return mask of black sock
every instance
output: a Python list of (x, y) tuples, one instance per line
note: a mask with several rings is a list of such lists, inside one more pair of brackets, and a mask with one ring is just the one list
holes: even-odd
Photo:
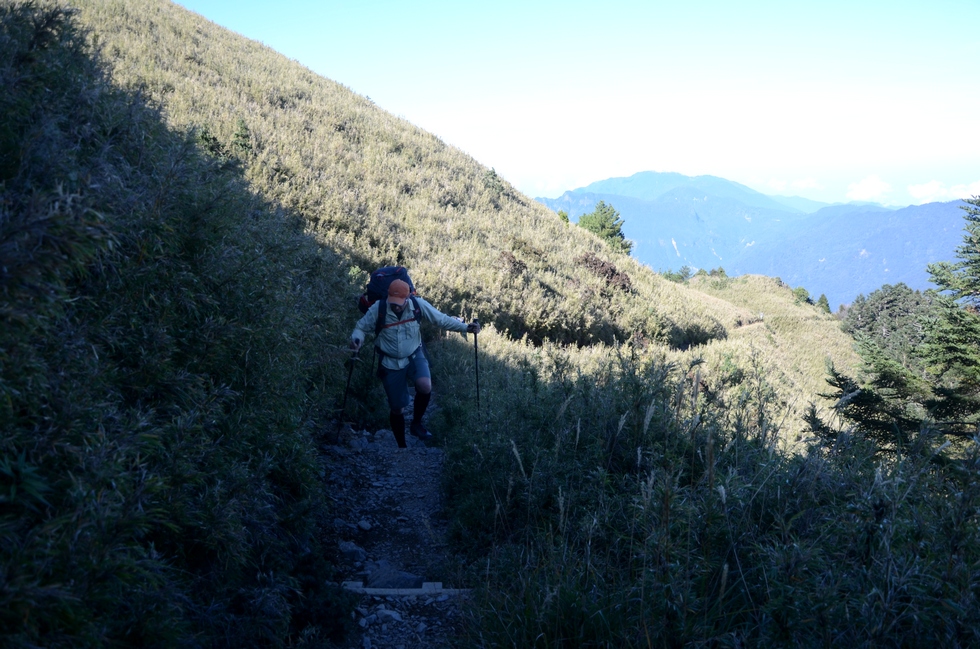
[(413, 411), (413, 424), (421, 424), (423, 416), (431, 398), (431, 392), (426, 394), (416, 393)]
[(391, 426), (397, 444), (399, 448), (407, 448), (405, 440), (405, 419), (403, 414), (391, 412), (389, 416)]

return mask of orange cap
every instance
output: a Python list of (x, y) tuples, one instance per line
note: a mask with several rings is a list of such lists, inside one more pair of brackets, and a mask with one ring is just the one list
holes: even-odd
[(410, 293), (409, 286), (405, 281), (397, 279), (389, 284), (387, 302), (391, 304), (402, 305), (404, 304)]

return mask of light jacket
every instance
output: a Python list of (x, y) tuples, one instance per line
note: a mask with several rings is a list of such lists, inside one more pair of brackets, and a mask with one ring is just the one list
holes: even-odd
[[(382, 365), (390, 370), (399, 370), (407, 366), (409, 362), (408, 357), (421, 346), (420, 322), (415, 321), (414, 303), (409, 299), (401, 316), (396, 315), (389, 307), (385, 317), (386, 328), (382, 329), (375, 343), (383, 354)], [(468, 327), (465, 323), (442, 313), (422, 298), (416, 297), (423, 318), (445, 330), (465, 333)], [(368, 333), (374, 333), (377, 321), (377, 311), (381, 301), (374, 303), (356, 325), (351, 338), (363, 343)]]

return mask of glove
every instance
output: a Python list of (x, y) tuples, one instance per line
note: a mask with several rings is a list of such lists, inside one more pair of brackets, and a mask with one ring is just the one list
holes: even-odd
[(467, 324), (467, 332), (477, 334), (481, 331), (481, 324), (477, 321)]

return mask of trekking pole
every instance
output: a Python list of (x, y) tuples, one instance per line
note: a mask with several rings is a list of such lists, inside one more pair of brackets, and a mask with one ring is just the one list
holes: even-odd
[[(477, 405), (478, 415), (480, 412), (480, 398), (479, 375), (478, 345), (478, 335), (474, 330), (474, 343), (475, 363), (476, 385)], [(478, 325), (480, 325), (478, 319), (474, 318), (473, 322)]]
[(358, 348), (350, 358), (346, 362), (349, 366), (349, 372), (347, 380), (341, 409), (339, 419), (342, 420), (345, 411), (347, 398), (349, 393), (355, 362), (358, 358), (360, 349)]

